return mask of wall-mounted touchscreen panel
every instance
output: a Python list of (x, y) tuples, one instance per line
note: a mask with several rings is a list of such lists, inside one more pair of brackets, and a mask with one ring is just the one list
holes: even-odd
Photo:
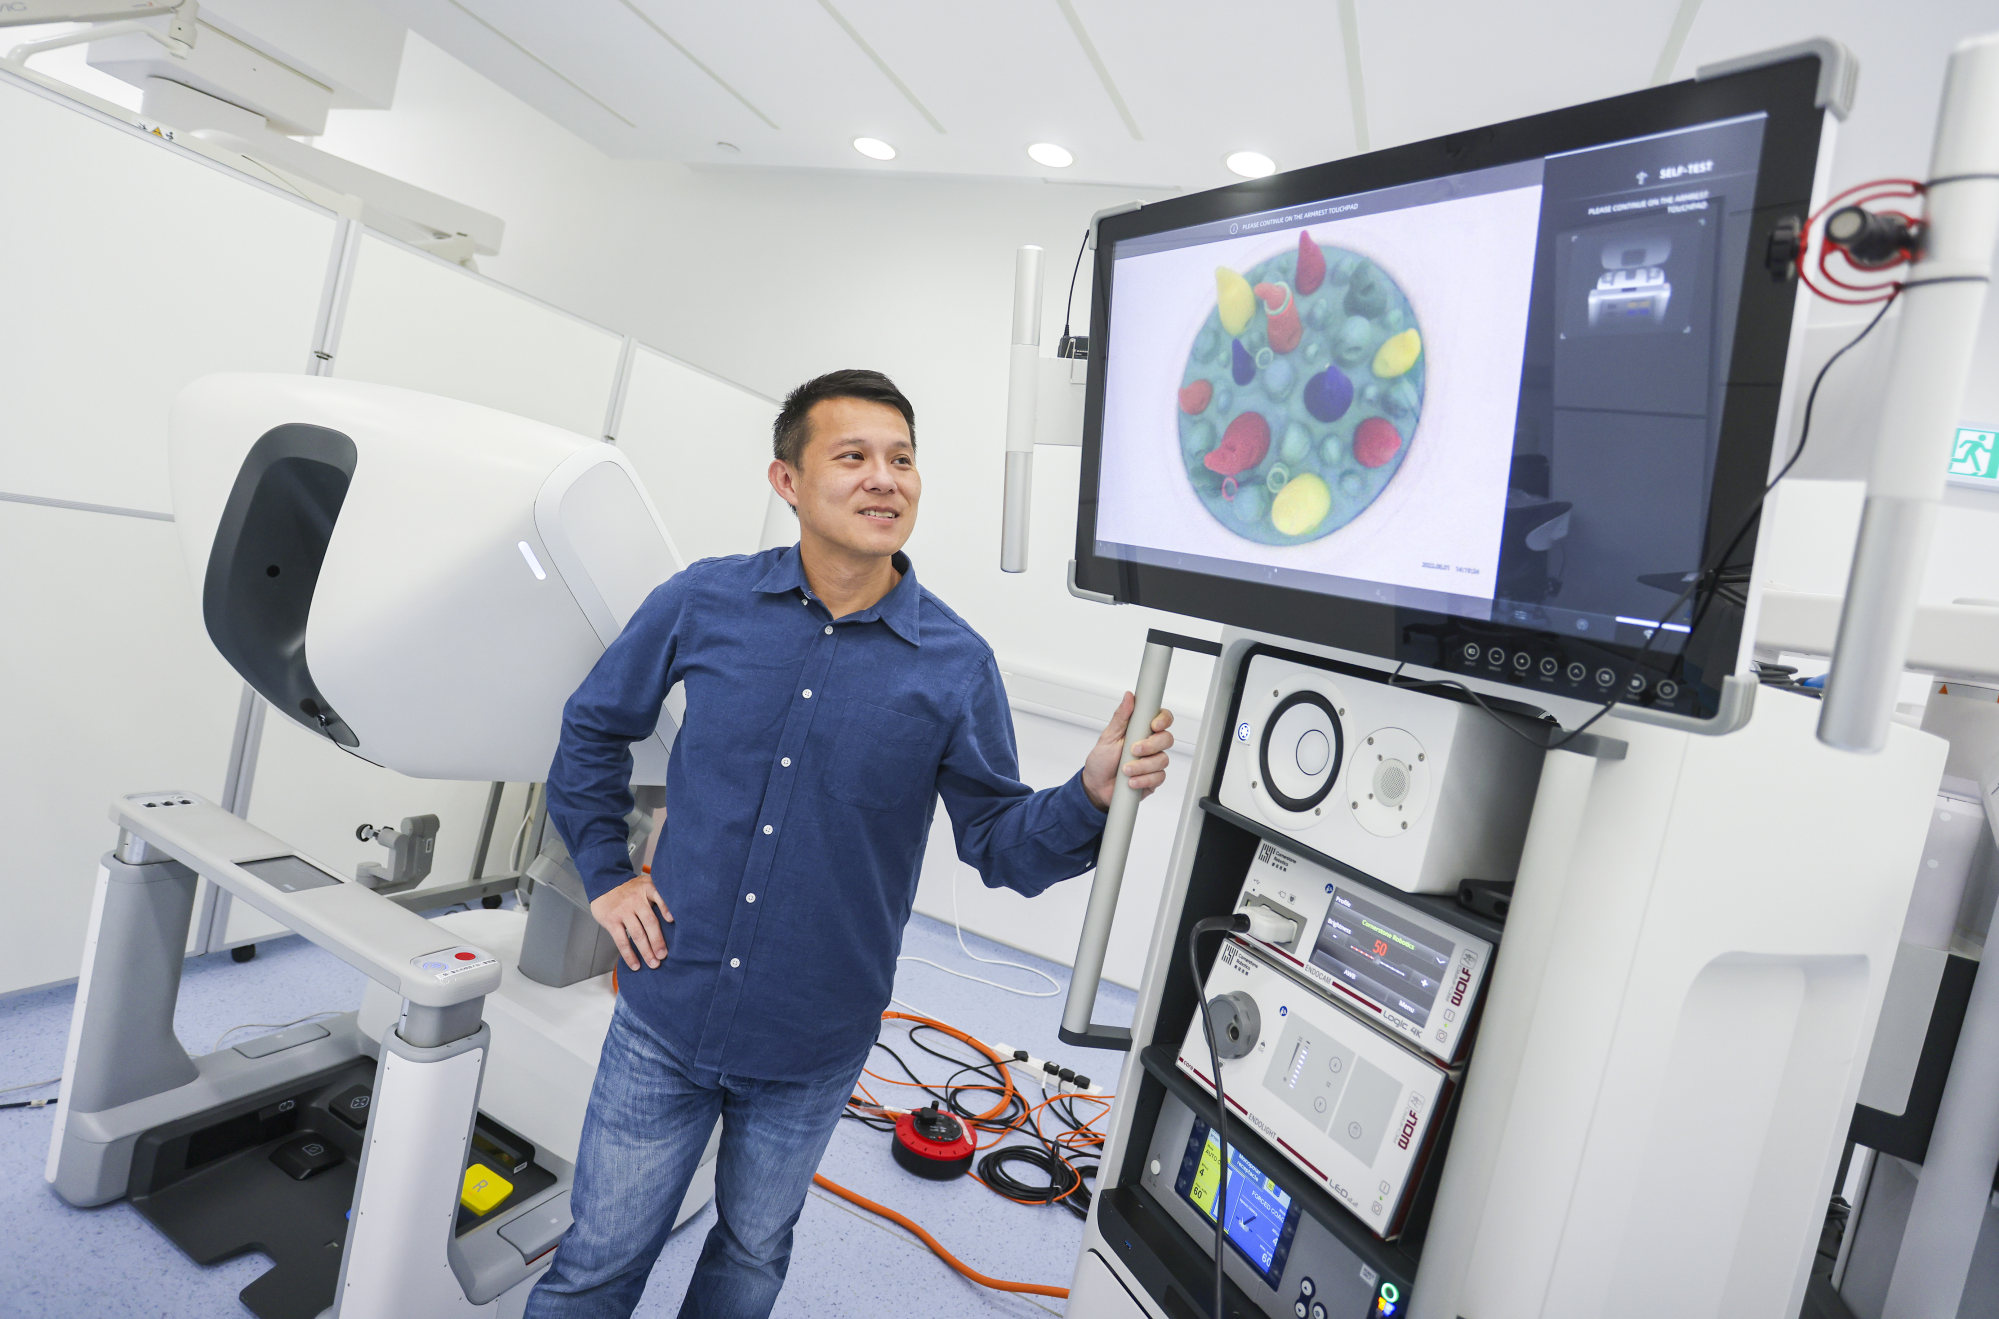
[(1810, 58), (1710, 83), (1689, 83), (1161, 204), (1102, 220), (1078, 557), (1078, 583), (1128, 600), (1590, 700), (1611, 697), (1702, 717), (1714, 715), (1719, 684), (1740, 659), (1741, 611), (1676, 599), (1739, 523), (1768, 469), (1795, 286), (1765, 272), (1759, 237), (1785, 208), (1806, 208), (1822, 120), (1811, 99), (1818, 62)]

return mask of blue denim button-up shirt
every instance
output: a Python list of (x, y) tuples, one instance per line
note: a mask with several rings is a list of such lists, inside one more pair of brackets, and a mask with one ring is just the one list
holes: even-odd
[(653, 734), (668, 690), (684, 682), (687, 712), (667, 768), (667, 812), (651, 875), (676, 920), (663, 927), (670, 953), (658, 969), (619, 970), (621, 991), (649, 1024), (701, 1067), (770, 1080), (805, 1080), (859, 1059), (879, 1029), (938, 798), (954, 823), (958, 853), (987, 883), (1031, 895), (1093, 866), (1104, 819), (1075, 777), (1039, 793), (1020, 782), (1011, 715), (993, 652), (971, 627), (920, 585), (905, 556), (894, 558), (903, 578), (877, 605), (834, 621), (808, 589), (795, 548), (697, 562), (652, 592), (568, 703), (547, 786), (548, 807), (593, 899), (631, 878), (623, 819), (632, 807), (630, 743)]

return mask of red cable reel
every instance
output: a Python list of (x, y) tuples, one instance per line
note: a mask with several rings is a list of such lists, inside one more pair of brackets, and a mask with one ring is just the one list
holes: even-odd
[(897, 1117), (892, 1150), (896, 1162), (905, 1169), (919, 1176), (935, 1180), (950, 1180), (965, 1174), (971, 1166), (976, 1147), (967, 1126), (957, 1116), (942, 1110), (934, 1103), (924, 1108)]

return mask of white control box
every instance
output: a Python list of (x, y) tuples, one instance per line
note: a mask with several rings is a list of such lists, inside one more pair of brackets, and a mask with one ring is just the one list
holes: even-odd
[[(1348, 1208), (1379, 1237), (1394, 1238), (1402, 1228), (1412, 1190), (1453, 1084), (1450, 1074), (1363, 1023), (1272, 966), (1233, 937), (1223, 945), (1204, 991), (1215, 1007), (1223, 1086), (1231, 1120), (1247, 1123)], [(1198, 1011), (1180, 1050), (1179, 1067), (1212, 1093), (1211, 1062)]]
[(1225, 807), (1277, 828), (1306, 848), (1405, 892), (1454, 892), (1462, 878), (1507, 881), (1514, 877), (1544, 754), (1524, 736), (1533, 726), (1522, 718), (1513, 729), (1474, 705), (1259, 649), (1244, 664), (1217, 796)]
[(1245, 934), (1242, 938), (1342, 1003), (1450, 1066), (1459, 1058), (1492, 961), (1493, 945), (1417, 908), (1265, 842), (1260, 845), (1246, 877), (1236, 910), (1268, 909), (1295, 922), (1296, 934), (1281, 944)]

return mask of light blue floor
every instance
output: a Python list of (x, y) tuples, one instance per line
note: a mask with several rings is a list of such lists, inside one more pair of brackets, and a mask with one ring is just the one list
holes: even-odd
[[(45, 1186), (42, 1173), (55, 1109), (0, 1111), (0, 1311), (0, 1319), (169, 1319), (246, 1314), (235, 1295), (267, 1266), (262, 1256), (242, 1257), (208, 1269), (194, 1265), (123, 1203), (83, 1212), (66, 1206)], [(799, 1224), (790, 1276), (774, 1314), (798, 1319), (877, 1315), (1030, 1316), (1064, 1313), (1061, 1300), (991, 1292), (958, 1276), (907, 1233), (816, 1188)], [(1060, 1208), (1022, 1206), (1000, 1199), (969, 1178), (935, 1184), (910, 1176), (892, 1162), (886, 1135), (843, 1121), (821, 1166), (826, 1177), (910, 1216), (973, 1268), (999, 1278), (1067, 1286), (1083, 1228), (1080, 1219)], [(299, 939), (264, 944), (253, 962), (236, 965), (225, 953), (188, 962), (175, 1027), (191, 1053), (209, 1052), (221, 1032), (245, 1022), (280, 1023), (318, 1011), (357, 1008), (363, 987), (360, 975)], [(899, 969), (896, 995), (976, 1036), (1029, 1049), (1114, 1086), (1122, 1055), (1074, 1049), (1057, 1042), (1062, 999), (1016, 996), (906, 962)], [(56, 1076), (60, 1072), (74, 991), (65, 987), (0, 999), (0, 1087)], [(708, 1208), (669, 1240), (637, 1316), (671, 1319), (714, 1212)], [(918, 916), (909, 927), (903, 952), (1031, 988), (1044, 987), (1031, 976), (966, 961), (948, 926)], [(902, 1046), (902, 1027), (891, 1022), (884, 1035), (925, 1079), (941, 1080), (950, 1068)], [(1128, 1022), (1134, 995), (1107, 984), (1100, 995), (1099, 1020)], [(1066, 987), (1066, 970), (968, 935), (973, 949), (1043, 967)], [(0, 1096), (11, 1100), (55, 1093), (52, 1088)]]

